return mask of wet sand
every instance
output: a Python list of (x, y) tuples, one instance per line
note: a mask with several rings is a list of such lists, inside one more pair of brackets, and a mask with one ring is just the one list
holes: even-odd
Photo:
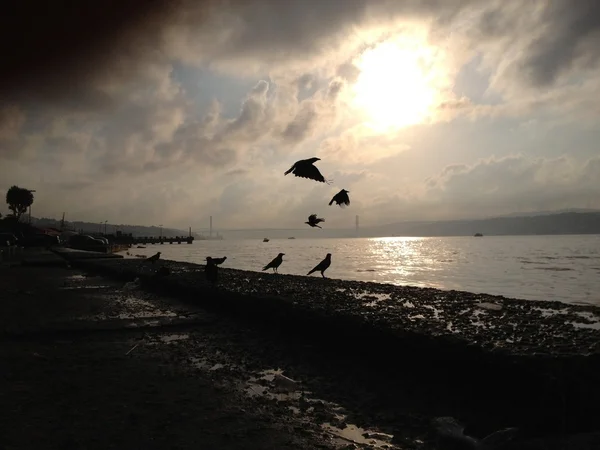
[[(354, 448), (435, 448), (430, 421), (435, 416), (452, 415), (467, 425), (468, 433), (481, 437), (504, 426), (521, 425), (523, 438), (591, 429), (569, 425), (585, 414), (595, 422), (595, 409), (571, 403), (562, 385), (569, 379), (551, 374), (541, 379), (539, 369), (528, 376), (546, 384), (548, 398), (509, 407), (497, 401), (504, 391), (494, 380), (467, 374), (460, 367), (467, 359), (446, 361), (447, 372), (428, 372), (427, 353), (421, 357), (425, 370), (404, 359), (408, 353), (397, 347), (389, 333), (383, 333), (378, 339), (367, 329), (382, 319), (367, 315), (369, 327), (355, 321), (355, 340), (344, 331), (345, 322), (326, 339), (320, 326), (337, 322), (341, 313), (328, 311), (326, 300), (317, 298), (315, 288), (312, 306), (334, 322), (323, 322), (319, 315), (302, 313), (302, 300), (308, 292), (294, 290), (290, 309), (268, 313), (271, 303), (258, 295), (238, 297), (236, 301), (248, 303), (244, 309), (239, 303), (227, 302), (226, 288), (211, 289), (202, 280), (201, 269), (170, 262), (161, 262), (195, 282), (194, 290), (175, 289), (179, 277), (157, 280), (142, 277), (143, 288), (127, 283), (137, 271), (150, 276), (160, 266), (120, 260), (102, 263), (118, 282), (71, 271), (52, 272), (22, 272), (20, 287), (13, 278), (2, 276), (1, 292), (10, 292), (15, 310), (2, 311), (3, 349), (18, 363), (9, 380), (14, 384), (21, 373), (40, 370), (34, 378), (39, 398), (46, 399), (54, 384), (39, 381), (51, 365), (37, 360), (52, 354), (60, 364), (49, 380), (65, 371), (83, 386), (99, 373), (93, 385), (95, 390), (112, 388), (111, 394), (84, 401), (85, 405), (99, 401), (104, 414), (115, 414), (124, 424), (120, 433), (137, 433), (146, 426), (128, 421), (131, 413), (114, 407), (120, 403), (140, 405), (164, 382), (167, 395), (158, 397), (159, 404), (175, 403), (161, 408), (186, 423), (198, 412), (206, 421), (197, 425), (195, 435), (183, 428), (173, 428), (181, 447), (172, 447), (168, 438), (160, 442), (168, 448), (187, 448), (193, 444), (206, 443), (205, 448), (235, 448), (244, 432), (229, 445), (219, 433), (232, 434), (228, 427), (258, 427), (267, 425), (267, 432), (238, 448), (328, 448), (332, 446)], [(184, 402), (183, 420), (172, 411), (189, 390), (193, 399), (210, 396), (214, 415), (221, 417), (240, 408), (245, 412), (216, 431), (209, 412), (192, 402)], [(287, 292), (288, 278), (235, 271), (221, 271), (249, 285), (239, 288), (248, 291), (258, 275), (269, 288)], [(347, 282), (315, 279), (297, 282), (326, 289), (349, 289)], [(81, 409), (78, 398), (69, 394), (66, 387), (53, 401)], [(11, 395), (11, 409), (18, 410), (19, 390)], [(165, 420), (161, 413), (146, 420), (156, 424)], [(40, 290), (31, 290), (36, 277), (43, 279)], [(93, 367), (75, 372), (68, 368), (75, 365)], [(136, 376), (120, 378), (114, 372), (129, 372)], [(40, 346), (34, 357), (26, 345)], [(204, 382), (203, 392), (197, 391), (196, 380)], [(157, 414), (141, 409), (133, 415)], [(511, 389), (528, 391), (528, 387), (507, 386)], [(19, 420), (12, 418), (13, 429), (18, 430)], [(340, 300), (334, 296), (332, 303), (338, 309)], [(282, 294), (270, 301), (286, 301)], [(85, 440), (92, 436), (89, 432), (78, 437)], [(357, 309), (348, 303), (349, 315)], [(433, 292), (420, 293), (423, 300)], [(87, 392), (80, 386), (75, 393)], [(33, 415), (30, 410), (21, 419)], [(53, 408), (45, 407), (50, 416)]]
[[(189, 362), (190, 355), (176, 341), (176, 329), (156, 327), (156, 322), (190, 312), (163, 302), (156, 296), (138, 291), (122, 291), (121, 284), (98, 278), (87, 278), (73, 269), (33, 268), (0, 268), (0, 359), (2, 363), (2, 376), (0, 380), (0, 421), (2, 428), (0, 447), (8, 449), (69, 448), (226, 449), (301, 449), (334, 448), (333, 436), (324, 434), (317, 425), (297, 420), (291, 411), (254, 400), (227, 377), (221, 376), (217, 370), (204, 370)], [(180, 317), (179, 327), (187, 327), (193, 336), (188, 345), (197, 340), (209, 344), (197, 346), (195, 353), (201, 358), (217, 351), (210, 343), (218, 318), (202, 313)], [(121, 321), (121, 327), (115, 326), (115, 321)], [(136, 328), (146, 326), (145, 332)]]

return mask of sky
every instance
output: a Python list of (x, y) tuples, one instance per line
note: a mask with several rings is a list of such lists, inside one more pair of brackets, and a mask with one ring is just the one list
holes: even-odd
[[(356, 214), (364, 227), (402, 221), (489, 217), (520, 211), (600, 206), (600, 3), (590, 0), (517, 1), (475, 0), (322, 0), (318, 2), (262, 0), (197, 1), (180, 0), (135, 22), (82, 64), (46, 70), (53, 78), (12, 90), (0, 102), (0, 191), (14, 184), (36, 190), (32, 215), (76, 220), (174, 227), (206, 227), (212, 214), (215, 228), (284, 228), (301, 226), (311, 212), (325, 218), (327, 227), (353, 227)], [(331, 185), (283, 174), (295, 161), (315, 156), (321, 158), (317, 165)], [(327, 206), (332, 196), (342, 188), (350, 190), (351, 207)]]

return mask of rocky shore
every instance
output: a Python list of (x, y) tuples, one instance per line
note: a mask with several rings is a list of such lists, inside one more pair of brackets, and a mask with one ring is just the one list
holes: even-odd
[[(144, 261), (123, 259), (106, 261), (89, 260), (72, 263), (80, 267), (126, 281), (139, 278), (146, 289), (178, 296), (188, 303), (244, 320), (284, 340), (317, 344), (319, 357), (334, 361), (384, 390), (388, 404), (406, 403), (407, 385), (422, 398), (419, 410), (428, 414), (458, 415), (475, 427), (485, 429), (504, 426), (519, 426), (534, 435), (552, 432), (583, 432), (595, 430), (600, 416), (600, 390), (595, 381), (600, 369), (600, 309), (590, 306), (575, 306), (554, 302), (535, 302), (462, 292), (428, 289), (221, 269), (219, 286), (213, 288), (204, 280), (203, 266), (163, 260), (154, 265)], [(155, 271), (162, 266), (170, 268), (170, 275), (156, 278)]]

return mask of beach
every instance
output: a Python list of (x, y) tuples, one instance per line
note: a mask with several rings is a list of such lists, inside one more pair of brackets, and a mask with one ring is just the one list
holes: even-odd
[[(22, 328), (12, 320), (5, 321), (3, 351), (13, 359), (13, 387), (19, 372), (35, 373), (36, 390), (51, 391), (51, 382), (41, 382), (47, 369), (56, 377), (60, 374), (44, 357), (60, 361), (70, 378), (98, 373), (94, 391), (112, 389), (111, 400), (104, 406), (114, 412), (114, 403), (137, 404), (151, 398), (159, 405), (182, 398), (219, 397), (218, 416), (227, 415), (231, 405), (244, 409), (241, 421), (276, 422), (267, 435), (286, 443), (260, 439), (250, 446), (236, 447), (244, 432), (229, 447), (221, 442), (216, 448), (326, 448), (333, 446), (354, 445), (369, 448), (434, 448), (430, 419), (448, 414), (467, 424), (467, 430), (478, 437), (506, 426), (521, 426), (525, 437), (533, 438), (557, 433), (562, 435), (593, 431), (598, 417), (595, 381), (598, 334), (592, 319), (599, 313), (594, 308), (532, 302), (453, 291), (436, 300), (442, 291), (221, 269), (217, 289), (204, 282), (202, 266), (169, 261), (152, 264), (139, 260), (77, 260), (71, 255), (71, 269), (55, 268), (52, 276), (47, 268), (10, 268), (23, 273), (21, 286), (15, 287), (14, 277), (2, 280), (21, 306), (24, 299), (41, 295), (31, 289), (32, 269), (45, 279), (44, 296), (53, 285), (56, 304), (38, 300), (41, 310), (27, 306), (28, 315), (8, 310), (1, 317), (21, 316)], [(182, 429), (173, 430), (184, 449), (211, 427), (205, 423), (193, 436)], [(165, 384), (173, 383), (173, 395), (153, 396), (168, 374)], [(182, 414), (195, 416), (196, 401), (187, 400)], [(204, 393), (186, 385), (204, 379), (208, 385)], [(170, 268), (171, 274), (161, 279), (153, 275), (161, 265)], [(67, 404), (78, 405), (82, 399), (63, 391)], [(13, 408), (19, 409), (19, 390), (12, 394)], [(122, 370), (135, 375), (121, 379), (114, 373)], [(71, 307), (60, 300), (66, 292), (71, 299)], [(80, 371), (67, 370), (72, 366), (90, 366)], [(128, 425), (131, 433), (139, 429), (137, 422)], [(562, 325), (566, 319), (584, 326)], [(48, 345), (50, 335), (62, 343)], [(85, 327), (74, 317), (87, 317)], [(165, 417), (145, 419), (157, 424)], [(206, 439), (221, 439), (208, 433)]]

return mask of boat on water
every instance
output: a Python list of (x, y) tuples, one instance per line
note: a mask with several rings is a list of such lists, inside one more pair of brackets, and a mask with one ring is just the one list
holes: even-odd
[(268, 238), (264, 238), (263, 241), (264, 242), (269, 242), (269, 239)]
[(483, 237), (483, 234), (481, 233), (475, 233), (474, 237)]
[(288, 239), (297, 239), (294, 237), (288, 237)]

